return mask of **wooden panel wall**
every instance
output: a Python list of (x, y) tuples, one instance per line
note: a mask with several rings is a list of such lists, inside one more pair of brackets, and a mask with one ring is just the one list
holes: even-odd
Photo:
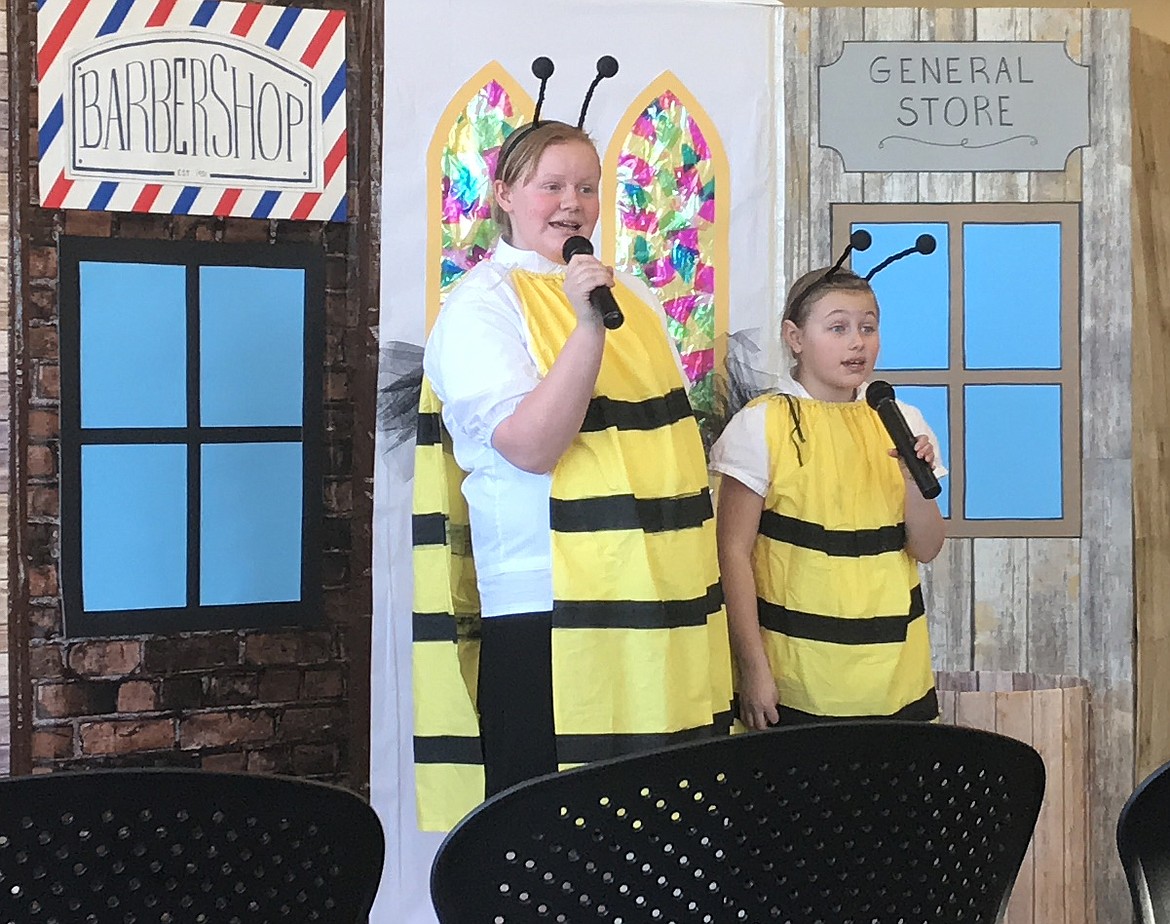
[[(1093, 778), (1090, 815), (1098, 922), (1112, 924), (1127, 919), (1130, 903), (1112, 839), (1117, 813), (1134, 784), (1133, 557), (1131, 453), (1131, 337), (1129, 23), (1124, 11), (1079, 9), (898, 9), (850, 8), (785, 8), (778, 33), (777, 73), (782, 75), (784, 188), (778, 203), (778, 291), (810, 267), (830, 262), (830, 206), (834, 203), (1080, 202), (1082, 206), (1082, 538), (1069, 539), (952, 539), (923, 575), (937, 668), (1078, 675), (1089, 680), (1093, 700), (1090, 743)], [(1091, 147), (1071, 157), (1061, 172), (861, 174), (844, 172), (838, 153), (818, 146), (817, 66), (836, 60), (846, 40), (1063, 40), (1072, 59), (1091, 65)]]
[(1170, 758), (1170, 723), (1165, 719), (1170, 696), (1170, 546), (1170, 378), (1166, 358), (1170, 343), (1170, 129), (1165, 120), (1166, 85), (1170, 78), (1170, 45), (1134, 30), (1132, 47), (1134, 143), (1134, 393), (1133, 397), (1135, 574), (1137, 603), (1137, 769), (1140, 778)]

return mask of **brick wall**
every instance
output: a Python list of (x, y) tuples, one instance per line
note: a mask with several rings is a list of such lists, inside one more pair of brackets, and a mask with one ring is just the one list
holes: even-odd
[[(14, 8), (10, 48), (14, 91), (11, 183), (13, 210), (14, 475), (12, 553), (10, 557), (14, 772), (135, 764), (200, 766), (208, 768), (290, 773), (347, 782), (360, 789), (368, 779), (371, 473), (377, 306), (376, 214), (378, 164), (376, 113), (380, 111), (381, 6), (364, 0), (324, 4), (349, 11), (349, 223), (339, 224), (42, 210), (37, 206), (36, 143), (37, 101), (34, 77), (35, 15), (29, 5)], [(57, 239), (63, 234), (107, 238), (215, 241), (226, 248), (237, 242), (309, 242), (326, 253), (325, 436), (322, 572), (326, 626), (311, 630), (228, 631), (88, 639), (64, 638), (58, 567), (60, 549), (58, 287)]]

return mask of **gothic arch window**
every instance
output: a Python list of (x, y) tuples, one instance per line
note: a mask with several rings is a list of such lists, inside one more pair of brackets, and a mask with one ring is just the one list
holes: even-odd
[(490, 62), (461, 87), (440, 117), (429, 148), (427, 160), (428, 220), (426, 309), (428, 332), (447, 293), (470, 268), (490, 253), (496, 239), (497, 227), (490, 217), (490, 184), (500, 146), (514, 129), (530, 119), (534, 102), (498, 62)]
[(603, 178), (617, 177), (616, 195), (603, 203), (604, 253), (608, 262), (643, 277), (663, 303), (691, 385), (691, 401), (700, 413), (713, 409), (714, 372), (722, 365), (728, 314), (729, 169), (726, 154), (711, 119), (675, 75), (667, 70), (643, 90), (623, 116), (607, 150)]

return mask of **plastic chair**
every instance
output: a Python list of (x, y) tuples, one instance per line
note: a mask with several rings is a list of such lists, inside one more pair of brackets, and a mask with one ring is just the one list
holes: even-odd
[(485, 802), (450, 831), (432, 866), (431, 895), (442, 924), (671, 924), (990, 924), (1001, 919), (1044, 797), (1044, 766), (1036, 750), (1014, 739), (965, 728), (912, 723), (851, 721), (795, 727), (706, 741), (598, 763), (520, 784)]
[(1120, 858), (1128, 880), (1137, 924), (1170, 924), (1170, 762), (1153, 772), (1139, 784), (1120, 812), (1117, 830), (1117, 841)]
[(118, 769), (87, 772), (69, 772), (0, 780), (0, 921), (52, 924), (272, 924), (283, 921), (352, 924), (365, 920), (374, 898), (383, 865), (384, 837), (376, 814), (358, 795), (338, 787), (295, 778), (169, 769)]

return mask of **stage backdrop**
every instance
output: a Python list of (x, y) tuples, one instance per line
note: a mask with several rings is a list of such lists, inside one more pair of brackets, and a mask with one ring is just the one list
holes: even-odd
[[(492, 245), (492, 228), (484, 221), (490, 153), (513, 127), (530, 119), (538, 83), (529, 71), (533, 58), (547, 54), (555, 64), (542, 115), (574, 123), (599, 56), (609, 53), (619, 60), (620, 72), (597, 88), (586, 124), (604, 158), (602, 216), (593, 240), (598, 252), (647, 278), (664, 302), (692, 384), (692, 400), (701, 408), (710, 403), (711, 371), (721, 363), (728, 332), (749, 330), (765, 346), (772, 337), (771, 307), (787, 283), (776, 255), (777, 189), (784, 190), (783, 163), (777, 164), (776, 99), (783, 99), (782, 71), (775, 66), (777, 13), (773, 3), (602, 0), (574, 5), (521, 0), (481, 4), (443, 0), (425, 5), (393, 0), (387, 4), (383, 195), (381, 344), (383, 385), (402, 370), (400, 344), (421, 345), (444, 295)], [(385, 877), (373, 921), (400, 924), (433, 921), (428, 892), (428, 868), (441, 836), (417, 831), (412, 772), (410, 499), (413, 440), (397, 445), (383, 429), (376, 466), (371, 788), (388, 836)]]

